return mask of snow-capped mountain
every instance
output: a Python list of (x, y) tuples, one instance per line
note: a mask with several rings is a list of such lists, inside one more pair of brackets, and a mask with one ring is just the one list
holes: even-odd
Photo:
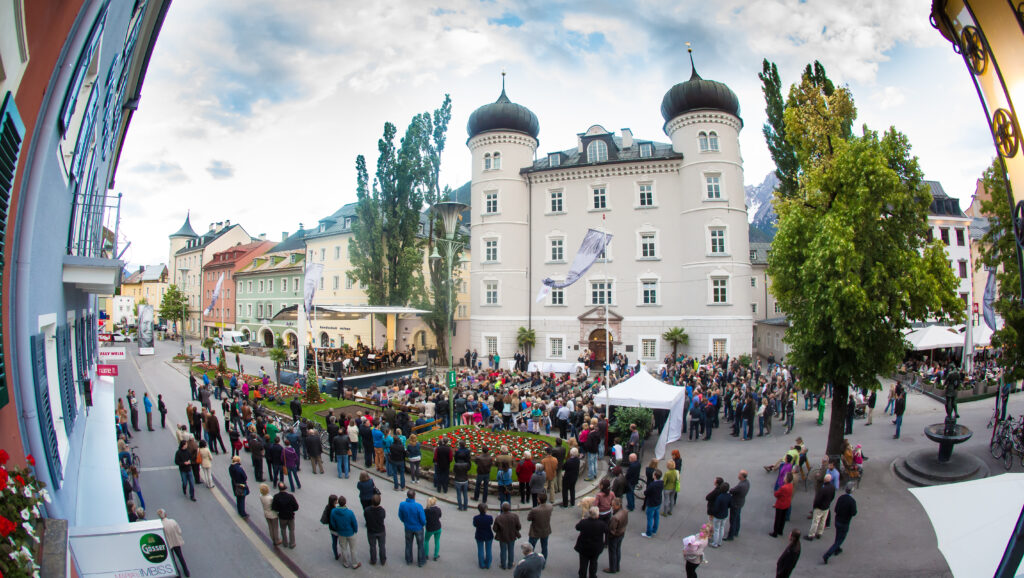
[(745, 187), (745, 197), (748, 210), (748, 216), (752, 237), (764, 237), (763, 241), (768, 242), (774, 237), (777, 218), (772, 205), (773, 194), (779, 183), (774, 171), (769, 173), (760, 185), (749, 185)]

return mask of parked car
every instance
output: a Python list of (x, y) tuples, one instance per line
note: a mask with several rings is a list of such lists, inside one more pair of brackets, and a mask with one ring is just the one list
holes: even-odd
[(214, 338), (215, 345), (218, 347), (228, 347), (236, 345), (247, 348), (251, 345), (242, 332), (232, 331), (224, 331), (223, 338), (219, 337)]
[(129, 342), (134, 341), (134, 334), (128, 334), (121, 332), (113, 332), (113, 342)]

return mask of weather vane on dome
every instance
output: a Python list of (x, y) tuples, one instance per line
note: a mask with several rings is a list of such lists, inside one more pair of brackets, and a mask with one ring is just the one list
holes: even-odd
[(505, 80), (506, 72), (504, 68), (504, 66), (501, 71), (502, 83), (502, 90), (504, 93), (505, 89)]
[(696, 76), (696, 71), (692, 53), (693, 53), (691, 42), (687, 41), (685, 44), (687, 48), (687, 51), (689, 55), (691, 63), (692, 74)]

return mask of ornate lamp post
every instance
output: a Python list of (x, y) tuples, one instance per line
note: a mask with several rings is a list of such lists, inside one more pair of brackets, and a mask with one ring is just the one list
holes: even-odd
[[(182, 355), (186, 355), (185, 334), (185, 302), (183, 299), (182, 304), (182, 320), (180, 328), (182, 349)], [(185, 278), (190, 268), (181, 268), (179, 270), (181, 274), (180, 285), (179, 289), (183, 294), (186, 300), (188, 298), (184, 294)]]
[(448, 387), (449, 415), (451, 423), (455, 423), (453, 412), (454, 366), (454, 356), (452, 348), (453, 286), (453, 263), (455, 255), (463, 248), (464, 244), (456, 239), (457, 228), (461, 213), (470, 207), (469, 205), (454, 201), (442, 201), (434, 204), (430, 209), (441, 216), (444, 226), (444, 237), (439, 236), (435, 239), (436, 245), (430, 259), (435, 262), (443, 257), (438, 251), (440, 247), (447, 265), (448, 298), (446, 312), (445, 324), (448, 341), (449, 365)]

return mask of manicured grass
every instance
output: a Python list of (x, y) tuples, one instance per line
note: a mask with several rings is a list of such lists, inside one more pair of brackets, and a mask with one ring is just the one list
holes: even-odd
[[(302, 408), (302, 416), (311, 421), (318, 423), (323, 427), (326, 427), (326, 419), (316, 414), (316, 412), (351, 406), (357, 406), (365, 409), (372, 410), (379, 409), (368, 404), (346, 400), (338, 400), (334, 398), (325, 398), (324, 403), (314, 404), (309, 404), (303, 403)], [(271, 402), (264, 402), (264, 405), (273, 409), (286, 416), (291, 417), (289, 405), (291, 398), (281, 400), (285, 403)]]
[[(543, 441), (554, 447), (555, 443), (555, 438), (550, 436), (514, 431), (497, 432), (507, 435), (536, 439)], [(465, 426), (455, 426), (457, 427), (439, 429), (429, 432), (418, 437), (420, 442), (426, 444), (430, 443), (430, 441), (447, 434), (455, 430)], [(421, 462), (421, 468), (426, 469), (432, 468), (433, 464), (433, 452), (423, 447)], [(472, 479), (476, 474), (476, 465), (474, 461), (470, 469), (471, 484), (472, 486)], [(491, 470), (490, 477), (491, 481), (496, 480), (496, 474), (498, 469), (495, 465)], [(512, 472), (512, 478), (513, 482), (519, 481), (513, 465)], [(489, 448), (492, 455), (496, 454), (498, 448)], [(452, 448), (453, 453), (458, 447)]]

